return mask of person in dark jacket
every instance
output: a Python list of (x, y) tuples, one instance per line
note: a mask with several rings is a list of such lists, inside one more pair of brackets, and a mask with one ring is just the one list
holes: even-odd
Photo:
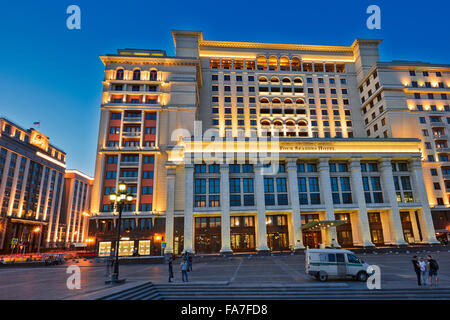
[(173, 273), (173, 264), (172, 266), (174, 258), (173, 255), (169, 257), (168, 263), (168, 267), (169, 277), (168, 282), (172, 282), (173, 276), (174, 278)]
[(421, 271), (417, 256), (414, 256), (412, 260), (413, 267), (417, 277), (418, 285), (421, 286)]
[(432, 279), (434, 275), (435, 281), (436, 288), (438, 285), (438, 275), (439, 265), (435, 259), (432, 259), (431, 255), (428, 255), (427, 258), (427, 268), (429, 272), (429, 282), (431, 287), (433, 284)]
[(188, 254), (187, 259), (188, 267), (188, 271), (192, 271), (192, 267), (193, 259), (192, 254)]

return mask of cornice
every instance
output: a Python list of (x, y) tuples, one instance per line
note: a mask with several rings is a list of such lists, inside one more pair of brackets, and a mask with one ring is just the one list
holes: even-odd
[(105, 65), (110, 64), (119, 64), (142, 65), (159, 65), (180, 66), (199, 66), (201, 60), (195, 59), (169, 58), (145, 58), (141, 57), (119, 56), (100, 56), (100, 58)]
[(199, 47), (209, 47), (232, 48), (271, 49), (289, 50), (304, 51), (325, 51), (332, 52), (353, 53), (353, 48), (349, 46), (336, 46), (314, 45), (289, 44), (273, 43), (244, 42), (221, 41), (203, 40), (199, 42)]

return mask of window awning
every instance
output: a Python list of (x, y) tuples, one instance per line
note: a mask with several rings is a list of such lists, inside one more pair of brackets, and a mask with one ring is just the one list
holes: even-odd
[(323, 228), (335, 227), (347, 223), (347, 221), (345, 220), (322, 220), (318, 221), (313, 221), (309, 222), (302, 226), (302, 230), (305, 231), (319, 231)]

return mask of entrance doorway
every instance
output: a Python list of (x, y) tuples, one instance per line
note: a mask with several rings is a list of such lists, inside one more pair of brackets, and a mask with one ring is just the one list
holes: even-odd
[(341, 247), (353, 247), (352, 230), (350, 219), (350, 215), (347, 213), (337, 213), (339, 214), (335, 214), (336, 220), (343, 221), (345, 221), (345, 223), (336, 227), (337, 239), (338, 242)]
[[(322, 240), (320, 231), (310, 231), (306, 230), (302, 232), (303, 236), (303, 243), (305, 247), (310, 248), (319, 248)], [(319, 214), (302, 214), (301, 217), (302, 221), (302, 225), (304, 225), (310, 222), (315, 221), (319, 221)]]
[(320, 231), (307, 231), (303, 233), (303, 242), (305, 247), (310, 248), (319, 248), (322, 240)]
[(285, 215), (270, 215), (266, 217), (267, 239), (267, 244), (269, 248), (273, 251), (280, 251), (289, 249), (288, 235), (287, 216)]
[(195, 220), (195, 251), (199, 253), (216, 253), (220, 252), (221, 246), (221, 217), (196, 217)]
[(254, 216), (232, 216), (231, 219), (230, 229), (231, 239), (231, 249), (235, 252), (242, 252), (255, 251), (255, 235), (254, 220)]
[(377, 246), (382, 245), (384, 245), (384, 242), (383, 233), (381, 220), (380, 213), (376, 212), (370, 212), (369, 214), (368, 212), (368, 217), (372, 243)]
[(403, 231), (404, 239), (407, 243), (412, 243), (414, 242), (414, 238), (411, 220), (409, 212), (400, 212), (400, 214), (402, 226)]

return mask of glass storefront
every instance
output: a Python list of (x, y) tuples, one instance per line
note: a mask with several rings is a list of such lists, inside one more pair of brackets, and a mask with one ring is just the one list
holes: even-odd
[(106, 257), (111, 255), (111, 242), (99, 242), (99, 249), (98, 256), (101, 257)]
[(131, 256), (133, 255), (134, 245), (134, 241), (120, 241), (119, 244), (119, 256)]
[(139, 255), (150, 255), (151, 243), (151, 241), (149, 240), (140, 240), (139, 243), (139, 247), (138, 251)]

